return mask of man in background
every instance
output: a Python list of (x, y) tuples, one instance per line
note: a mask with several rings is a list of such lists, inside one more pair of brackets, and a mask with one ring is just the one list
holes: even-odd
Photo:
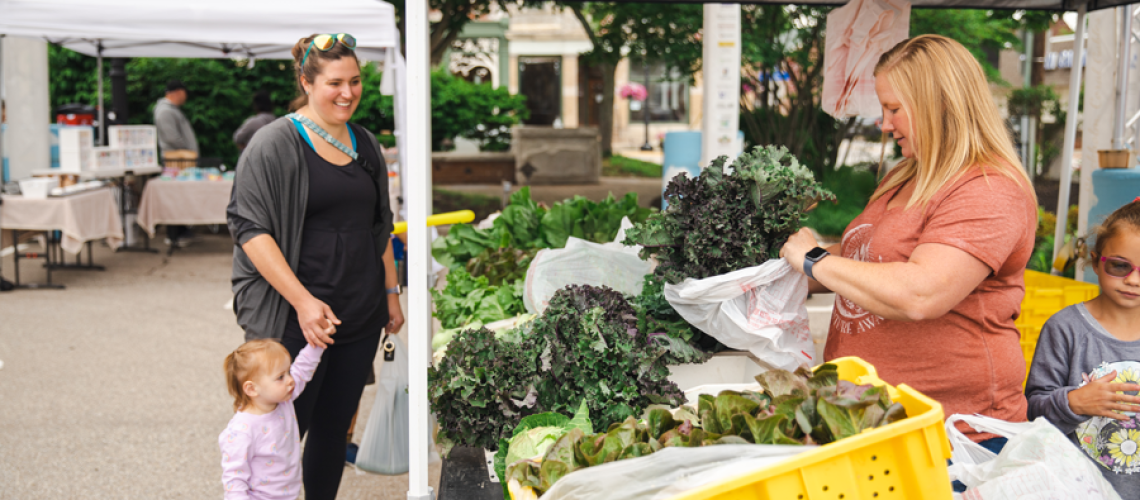
[(233, 140), (239, 149), (239, 151), (244, 149), (256, 132), (261, 128), (274, 121), (276, 117), (273, 112), (273, 104), (267, 92), (263, 91), (259, 91), (253, 95), (253, 106), (255, 111), (254, 115), (246, 119), (237, 131), (233, 134)]
[[(154, 110), (154, 122), (156, 126), (158, 144), (165, 162), (166, 157), (178, 155), (180, 158), (197, 157), (198, 151), (198, 143), (190, 122), (182, 112), (181, 107), (188, 98), (187, 89), (180, 80), (172, 80), (166, 84), (165, 96), (157, 101)], [(187, 226), (167, 226), (167, 244), (182, 247), (189, 245), (194, 235)]]

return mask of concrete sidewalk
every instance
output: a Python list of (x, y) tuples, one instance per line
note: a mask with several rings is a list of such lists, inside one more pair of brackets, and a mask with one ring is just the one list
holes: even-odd
[[(200, 242), (167, 258), (162, 254), (116, 253), (96, 243), (95, 263), (105, 265), (108, 271), (56, 271), (53, 279), (68, 286), (66, 290), (22, 290), (0, 293), (0, 484), (0, 499), (189, 499), (222, 498), (217, 437), (232, 415), (231, 402), (223, 383), (222, 362), (225, 355), (242, 342), (242, 333), (225, 304), (230, 298), (231, 240), (227, 234), (213, 235), (199, 229)], [(406, 499), (407, 476), (360, 476), (346, 466), (339, 499)], [(375, 386), (368, 386), (362, 399), (357, 441), (375, 399)], [(21, 278), (26, 281), (44, 279), (40, 262), (22, 261)], [(2, 258), (3, 276), (12, 279), (12, 258)], [(438, 488), (439, 464), (431, 466), (431, 483)], [(160, 237), (151, 244), (162, 246)]]

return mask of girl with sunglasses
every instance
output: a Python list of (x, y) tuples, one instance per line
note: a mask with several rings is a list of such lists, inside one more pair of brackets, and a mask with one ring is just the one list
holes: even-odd
[(349, 34), (318, 34), (300, 39), (292, 50), (299, 97), (291, 104), (294, 112), (261, 128), (240, 156), (227, 216), (235, 244), (233, 270), (234, 311), (247, 339), (278, 338), (294, 359), (308, 345), (326, 349), (306, 389), (294, 402), (299, 433), (306, 438), (302, 461), (302, 476), (307, 500), (332, 500), (337, 496), (346, 454), (346, 437), (374, 362), (382, 332), (397, 333), (404, 324), (390, 238), (393, 216), (388, 195), (387, 170), (379, 143), (371, 132), (350, 122), (362, 96), (360, 64), (354, 51), (355, 39)]
[(1025, 389), (1029, 404), (1028, 418), (1045, 417), (1063, 432), (1094, 461), (1122, 498), (1140, 498), (1140, 397), (1136, 396), (1140, 388), (1140, 266), (1140, 197), (1111, 214), (1095, 232), (1095, 242), (1087, 261), (1095, 268), (1102, 294), (1090, 301), (1067, 307), (1051, 317), (1042, 329)]

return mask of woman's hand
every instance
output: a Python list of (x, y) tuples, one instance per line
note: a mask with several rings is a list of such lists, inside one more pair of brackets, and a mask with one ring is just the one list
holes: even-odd
[(294, 306), (297, 312), (298, 321), (307, 342), (314, 347), (326, 348), (328, 344), (334, 343), (330, 336), (336, 332), (336, 326), (342, 323), (335, 315), (329, 306), (323, 302), (311, 296)]
[(405, 322), (399, 298), (399, 294), (388, 294), (389, 321), (385, 327), (386, 332), (393, 335), (398, 334)]
[(1140, 411), (1140, 397), (1118, 393), (1129, 391), (1140, 391), (1140, 385), (1128, 383), (1111, 383), (1118, 374), (1114, 371), (1090, 382), (1084, 386), (1069, 392), (1067, 396), (1070, 408), (1075, 414), (1081, 415), (1106, 417), (1118, 420), (1128, 420), (1132, 418), (1120, 412), (1135, 412)]
[(791, 266), (798, 272), (803, 273), (803, 266), (806, 254), (815, 247), (820, 246), (809, 228), (800, 228), (800, 230), (791, 236), (781, 249), (779, 256), (786, 259)]

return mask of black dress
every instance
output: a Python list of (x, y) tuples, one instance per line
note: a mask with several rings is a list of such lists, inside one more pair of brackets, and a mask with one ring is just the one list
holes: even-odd
[[(356, 159), (344, 166), (335, 165), (322, 158), (310, 147), (305, 147), (305, 160), (308, 167), (309, 185), (297, 278), (314, 297), (326, 303), (341, 322), (332, 338), (338, 346), (370, 336), (379, 336), (388, 319), (387, 296), (385, 290), (385, 270), (372, 231), (379, 196), (371, 178)], [(304, 339), (295, 309), (291, 309), (284, 333), (285, 338)]]

